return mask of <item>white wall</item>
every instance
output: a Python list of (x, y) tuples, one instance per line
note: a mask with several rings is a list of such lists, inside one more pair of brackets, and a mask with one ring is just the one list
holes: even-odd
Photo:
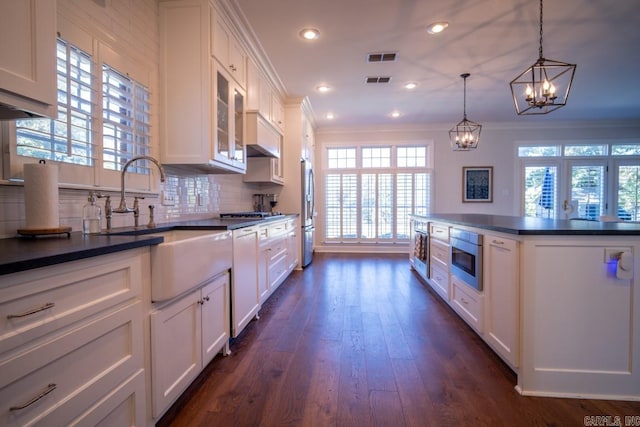
[[(405, 141), (434, 141), (434, 161), (433, 200), (432, 211), (439, 213), (480, 213), (504, 215), (520, 215), (519, 192), (520, 182), (518, 161), (516, 157), (516, 147), (519, 142), (585, 142), (594, 141), (633, 140), (640, 143), (640, 121), (610, 122), (584, 122), (562, 123), (536, 116), (528, 123), (484, 123), (479, 148), (469, 152), (455, 152), (450, 149), (448, 131), (453, 124), (418, 127), (414, 126), (394, 127), (375, 127), (356, 129), (319, 129), (316, 134), (316, 158), (321, 160), (323, 147), (328, 144), (356, 142)], [(462, 203), (462, 166), (492, 166), (494, 175), (493, 203)], [(318, 218), (318, 238), (323, 234), (323, 220)], [(317, 238), (317, 245), (321, 246), (321, 239)]]
[[(324, 145), (351, 141), (360, 142), (433, 140), (435, 149), (434, 158), (434, 177), (433, 212), (444, 213), (480, 213), (510, 215), (519, 215), (518, 190), (519, 186), (518, 163), (516, 156), (516, 147), (519, 142), (562, 142), (573, 141), (577, 142), (627, 140), (634, 140), (640, 143), (640, 121), (560, 123), (536, 121), (533, 125), (526, 125), (506, 123), (484, 124), (478, 150), (467, 152), (455, 152), (450, 149), (448, 135), (449, 126), (401, 127), (319, 130), (316, 135), (316, 158), (320, 159)], [(493, 166), (494, 180), (494, 195), (492, 203), (462, 203), (462, 166)]]

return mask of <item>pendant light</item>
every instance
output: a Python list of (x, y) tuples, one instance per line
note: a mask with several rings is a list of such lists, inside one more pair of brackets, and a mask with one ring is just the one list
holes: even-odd
[(477, 148), (479, 141), (482, 126), (479, 124), (468, 120), (466, 114), (466, 80), (470, 75), (468, 72), (460, 75), (463, 79), (464, 83), (464, 90), (463, 119), (449, 131), (450, 142), (451, 148), (455, 151), (469, 151)]
[(546, 114), (566, 105), (575, 72), (576, 65), (547, 59), (543, 55), (543, 0), (540, 0), (539, 54), (538, 60), (510, 83), (513, 100), (518, 115)]

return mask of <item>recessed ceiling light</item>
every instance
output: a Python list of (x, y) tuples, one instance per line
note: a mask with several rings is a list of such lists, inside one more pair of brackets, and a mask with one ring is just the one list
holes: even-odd
[(440, 21), (442, 22), (436, 22), (431, 24), (427, 26), (427, 32), (430, 34), (437, 34), (441, 32), (448, 27), (449, 23), (445, 21)]
[(409, 90), (415, 89), (417, 87), (417, 83), (413, 82), (409, 82), (405, 84), (404, 87)]
[(299, 33), (300, 37), (304, 38), (303, 39), (311, 41), (312, 40), (316, 40), (318, 39), (320, 35), (319, 30), (318, 30), (314, 28), (303, 28)]
[(336, 116), (332, 113), (330, 112), (325, 115), (325, 118), (329, 120), (333, 120), (335, 117)]
[(322, 84), (316, 87), (316, 90), (321, 93), (325, 93), (330, 91), (331, 89), (330, 85)]
[(400, 117), (401, 113), (398, 111), (394, 111), (389, 115), (393, 118), (397, 118)]

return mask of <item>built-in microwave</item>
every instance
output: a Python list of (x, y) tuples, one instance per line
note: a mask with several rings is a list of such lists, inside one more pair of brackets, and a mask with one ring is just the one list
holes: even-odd
[(452, 274), (459, 278), (465, 283), (479, 291), (483, 290), (482, 281), (482, 235), (464, 229), (451, 228), (450, 233), (450, 249), (451, 253), (450, 262), (450, 270)]

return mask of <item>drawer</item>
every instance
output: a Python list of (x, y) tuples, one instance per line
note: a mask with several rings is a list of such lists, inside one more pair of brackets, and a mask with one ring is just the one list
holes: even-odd
[(482, 333), (483, 327), (482, 318), (483, 320), (483, 295), (472, 288), (457, 277), (452, 275), (451, 279), (452, 289), (452, 306), (465, 321), (473, 328), (480, 333)]
[(269, 227), (269, 231), (270, 237), (275, 237), (280, 236), (286, 233), (287, 230), (285, 222), (278, 222), (278, 223), (270, 225)]
[(3, 407), (0, 411), (0, 425), (22, 425), (43, 422), (51, 426), (66, 425), (79, 414), (90, 408), (110, 390), (114, 390), (129, 377), (143, 368), (141, 302), (124, 307), (108, 315), (94, 320), (63, 335), (22, 353), (17, 357), (8, 358), (0, 361), (0, 402)]
[(272, 263), (272, 261), (283, 256), (287, 248), (285, 235), (274, 240), (268, 250), (269, 262)]
[(448, 268), (437, 262), (432, 262), (430, 266), (430, 283), (433, 289), (439, 294), (440, 294), (445, 301), (449, 301), (449, 277)]
[(148, 261), (148, 248), (143, 256), (138, 252), (129, 251), (87, 259), (5, 276), (0, 287), (0, 355), (16, 347), (30, 342), (87, 317), (91, 316), (125, 301), (141, 295), (143, 263)]
[(445, 242), (449, 242), (449, 226), (441, 224), (435, 223), (430, 223), (430, 236), (431, 238), (440, 240)]
[(448, 266), (450, 257), (450, 246), (436, 240), (432, 240), (430, 244), (430, 254), (432, 258), (435, 258), (443, 264)]
[(268, 276), (269, 286), (272, 287), (281, 281), (284, 275), (286, 274), (288, 265), (286, 256), (282, 256), (275, 260), (269, 265)]

